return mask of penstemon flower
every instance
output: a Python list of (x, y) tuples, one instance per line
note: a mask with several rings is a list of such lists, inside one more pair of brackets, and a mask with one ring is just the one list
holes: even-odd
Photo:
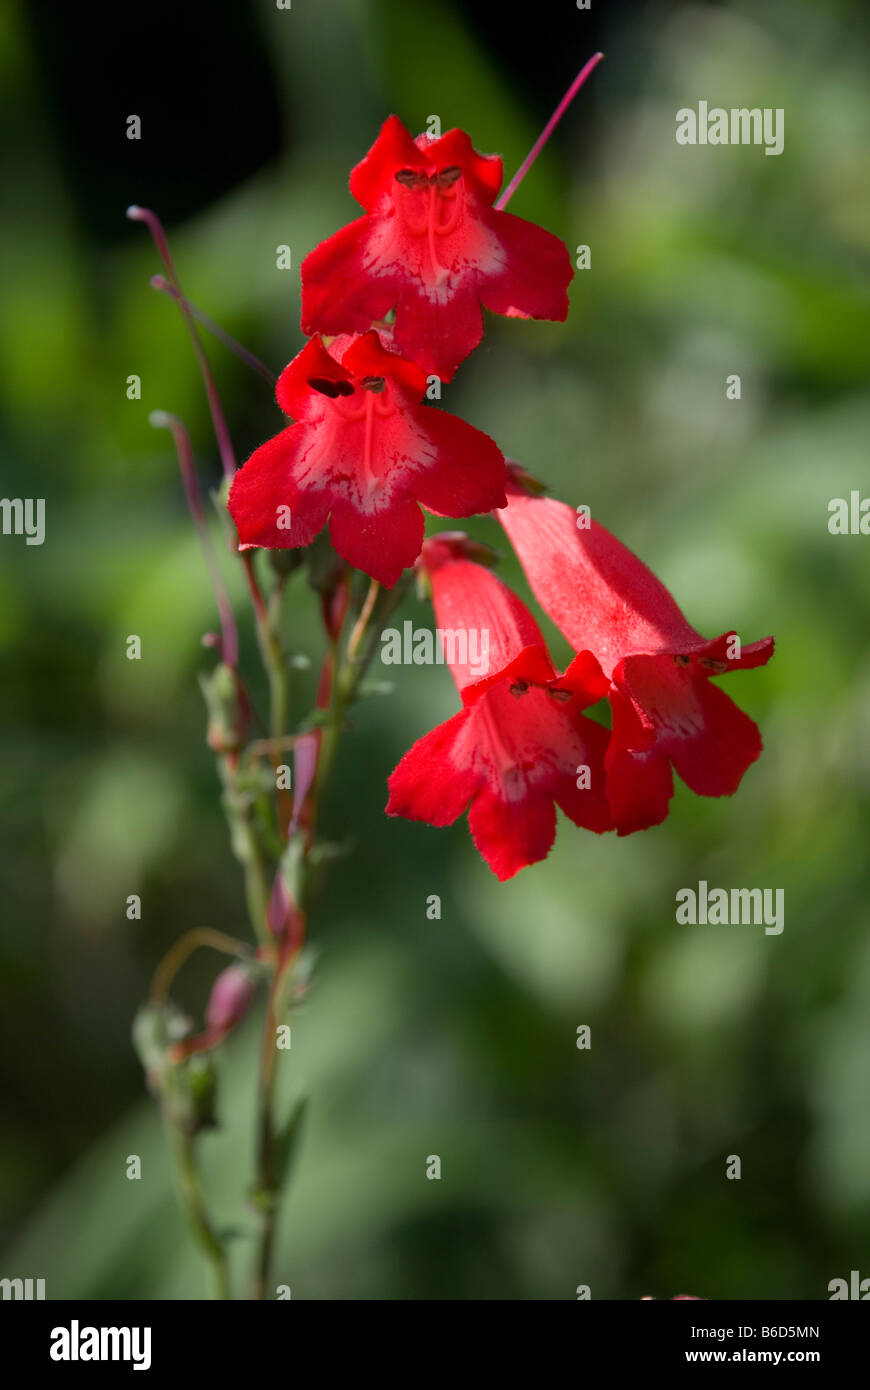
[(709, 641), (693, 629), (666, 588), (637, 557), (595, 520), (580, 519), (568, 505), (530, 492), (515, 469), (507, 507), (498, 513), (539, 602), (578, 652), (591, 653), (600, 667), (612, 713), (612, 732), (607, 753), (607, 796), (620, 835), (664, 821), (673, 791), (672, 767), (696, 794), (716, 797), (733, 794), (763, 747), (757, 726), (709, 679), (713, 676), (766, 664), (773, 652), (773, 637), (743, 647), (733, 630)]
[(565, 245), (548, 231), (493, 206), (503, 179), (500, 157), (476, 153), (466, 132), (453, 129), (435, 140), (423, 134), (414, 140), (395, 114), (387, 119), (374, 145), (350, 175), (350, 191), (367, 212), (313, 250), (302, 264), (302, 330), (330, 334), (363, 331), (395, 309), (393, 340), (397, 350), (446, 382), (483, 338), (482, 306), (500, 315), (563, 321), (568, 313), (567, 287), (574, 273)]
[[(547, 857), (556, 835), (556, 804), (578, 825), (599, 832), (612, 828), (603, 786), (607, 731), (580, 713), (601, 696), (595, 663), (579, 656), (562, 676), (555, 670), (535, 620), (520, 600), (489, 570), (469, 557), (474, 552), (464, 537), (443, 535), (425, 541), (421, 563), (430, 585), (439, 629), (466, 638), (446, 653), (464, 708), (418, 741), (404, 757), (389, 779), (388, 813), (443, 826), (453, 823), (468, 809), (470, 832), (480, 853), (500, 880), (510, 878), (521, 868)], [(477, 679), (467, 659), (471, 633), (487, 635), (479, 647), (487, 652), (490, 671)]]
[(329, 520), (331, 541), (340, 556), (389, 588), (418, 556), (425, 531), (419, 503), (435, 514), (459, 518), (504, 505), (505, 460), (491, 437), (445, 411), (419, 404), (426, 391), (426, 375), (416, 364), (386, 350), (374, 330), (361, 335), (335, 338), (328, 349), (314, 337), (281, 374), (275, 391), (280, 407), (297, 422), (257, 449), (234, 479), (228, 502), (242, 547), (305, 547)]

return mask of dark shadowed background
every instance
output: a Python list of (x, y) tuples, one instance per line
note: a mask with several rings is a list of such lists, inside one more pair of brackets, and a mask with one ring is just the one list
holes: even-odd
[[(607, 55), (510, 208), (591, 251), (591, 269), (576, 273), (567, 325), (488, 320), (486, 341), (445, 391), (444, 406), (487, 431), (572, 506), (582, 502), (659, 572), (701, 632), (778, 637), (770, 668), (729, 678), (727, 689), (761, 725), (767, 747), (734, 800), (701, 801), (679, 786), (667, 825), (620, 842), (562, 826), (551, 858), (500, 886), (477, 857), (463, 823), (441, 832), (384, 817), (386, 776), (412, 741), (457, 708), (446, 668), (394, 668), (395, 692), (361, 705), (341, 754), (328, 811), (331, 830), (357, 847), (337, 868), (311, 929), (319, 950), (316, 983), (284, 1070), (288, 1093), (311, 1094), (310, 1119), (285, 1215), (276, 1276), (302, 1298), (570, 1298), (582, 1283), (597, 1297), (826, 1298), (830, 1279), (870, 1269), (870, 941), (867, 924), (870, 752), (867, 537), (829, 535), (827, 501), (869, 487), (870, 15), (861, 0), (677, 3), (507, 5), (293, 0), (292, 9), (176, 0), (139, 6), (6, 5), (0, 15), (0, 105), (4, 118), (0, 370), (2, 496), (46, 498), (45, 544), (0, 537), (2, 919), (0, 1276), (45, 1277), (50, 1297), (197, 1298), (206, 1286), (171, 1190), (158, 1121), (130, 1045), (130, 1022), (165, 948), (192, 925), (245, 934), (241, 883), (229, 851), (196, 676), (212, 659), (198, 642), (215, 617), (167, 434), (148, 428), (149, 410), (170, 409), (188, 422), (204, 483), (220, 475), (197, 368), (176, 309), (147, 285), (159, 265), (145, 229), (123, 219), (133, 201), (164, 215), (187, 294), (276, 369), (300, 348), (298, 263), (312, 246), (357, 214), (346, 178), (393, 110), (416, 132), (435, 113), (515, 169), (577, 69), (600, 46)], [(250, 1168), (250, 1106), (258, 1024), (253, 1019), (221, 1050), (221, 1129), (203, 1142), (206, 1175), (221, 1225), (238, 1229), (233, 1260), (248, 1259), (248, 1220), (240, 1196)], [(703, 99), (713, 105), (785, 108), (785, 149), (678, 147), (674, 113)], [(785, 931), (676, 925), (675, 892), (704, 878), (713, 886), (785, 889)], [(241, 459), (282, 423), (267, 388), (219, 345), (208, 347)], [(298, 579), (287, 607), (287, 642), (319, 659), (312, 596)], [(197, 1011), (207, 987), (206, 960), (186, 971), (179, 993)], [(142, 895), (142, 921), (125, 919), (128, 894)], [(742, 400), (725, 400), (728, 374), (741, 374)], [(124, 657), (129, 633), (142, 636), (142, 661)], [(592, 1050), (576, 1050), (577, 1025), (592, 1025)], [(127, 1155), (142, 1156), (143, 1179), (126, 1180)], [(442, 1181), (424, 1178), (430, 1153), (442, 1157)], [(275, 247), (287, 243), (294, 269), (277, 271)], [(299, 674), (299, 713), (310, 699), (311, 673)], [(141, 116), (142, 140), (126, 139), (127, 115)], [(742, 1157), (742, 1180), (724, 1178), (730, 1154)], [(410, 599), (401, 616), (427, 623), (426, 609)], [(426, 919), (429, 894), (443, 899), (441, 921)], [(469, 528), (503, 548), (491, 521)], [(142, 400), (125, 397), (131, 373), (141, 376)], [(507, 554), (501, 572), (528, 593)]]

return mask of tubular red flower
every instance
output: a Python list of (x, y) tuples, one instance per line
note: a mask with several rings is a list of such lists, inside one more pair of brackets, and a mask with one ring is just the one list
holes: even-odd
[(275, 392), (280, 407), (297, 421), (256, 450), (235, 477), (228, 504), (238, 530), (241, 547), (288, 548), (308, 545), (329, 519), (332, 545), (345, 560), (389, 588), (415, 560), (422, 544), (424, 525), (419, 503), (438, 516), (466, 516), (504, 505), (505, 463), (499, 448), (489, 436), (444, 411), (419, 405), (426, 388), (425, 375), (417, 365), (385, 349), (375, 331), (335, 339), (328, 351), (319, 338), (312, 339), (282, 373)]
[(653, 573), (599, 523), (581, 518), (564, 503), (531, 495), (515, 473), (508, 487), (508, 505), (497, 514), (514, 547), (539, 602), (577, 651), (593, 655), (605, 679), (612, 712), (612, 733), (606, 759), (608, 801), (620, 835), (663, 821), (673, 792), (672, 767), (695, 793), (710, 796), (733, 795), (749, 765), (758, 758), (763, 745), (756, 725), (710, 680), (710, 676), (766, 664), (773, 652), (773, 637), (742, 647), (733, 631), (707, 641), (688, 623), (672, 596)]
[[(468, 808), (470, 830), (479, 852), (500, 880), (508, 879), (520, 869), (546, 857), (555, 839), (557, 804), (574, 823), (599, 833), (612, 827), (604, 791), (604, 756), (608, 731), (579, 712), (600, 696), (600, 674), (588, 658), (578, 658), (562, 677), (555, 670), (536, 622), (520, 600), (489, 570), (468, 558), (464, 536), (435, 536), (423, 545), (422, 564), (430, 580), (437, 623), (464, 708), (414, 744), (390, 777), (387, 813), (440, 826), (451, 824)], [(489, 669), (478, 677), (468, 656), (475, 635), (478, 652), (486, 651)]]
[(394, 340), (397, 350), (446, 382), (482, 339), (482, 306), (502, 315), (563, 321), (568, 311), (567, 287), (574, 273), (565, 244), (544, 229), (492, 207), (503, 178), (500, 157), (476, 153), (466, 132), (453, 129), (436, 140), (423, 134), (414, 139), (396, 115), (389, 116), (373, 146), (351, 174), (350, 191), (367, 212), (315, 248), (302, 263), (302, 326), (305, 333), (363, 332), (395, 308)]

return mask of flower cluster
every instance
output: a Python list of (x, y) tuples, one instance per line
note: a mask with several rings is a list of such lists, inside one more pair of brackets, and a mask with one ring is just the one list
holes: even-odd
[[(468, 811), (471, 836), (500, 880), (547, 856), (556, 835), (556, 806), (586, 830), (626, 834), (660, 823), (668, 813), (674, 770), (695, 793), (708, 796), (730, 795), (761, 750), (759, 731), (710, 678), (768, 661), (774, 646), (771, 637), (743, 647), (733, 630), (709, 641), (693, 629), (661, 582), (602, 525), (549, 498), (480, 431), (427, 401), (434, 378), (447, 383), (483, 335), (482, 307), (505, 316), (565, 320), (572, 269), (566, 247), (555, 236), (496, 207), (503, 171), (499, 157), (477, 153), (464, 131), (413, 138), (394, 115), (350, 177), (350, 189), (365, 213), (313, 250), (302, 264), (302, 329), (311, 338), (277, 381), (277, 402), (293, 422), (255, 451), (235, 477), (228, 500), (242, 547), (306, 547), (327, 524), (336, 555), (388, 589), (414, 564), (428, 584), (439, 628), (488, 632), (489, 671), (481, 678), (455, 650), (450, 665), (462, 701), (461, 711), (415, 743), (391, 776), (388, 812), (443, 827)], [(422, 507), (441, 518), (494, 513), (516, 551), (536, 598), (571, 643), (575, 656), (563, 673), (555, 668), (533, 615), (481, 560), (481, 550), (460, 533), (444, 532), (425, 541)], [(585, 712), (603, 700), (609, 704), (610, 727)]]

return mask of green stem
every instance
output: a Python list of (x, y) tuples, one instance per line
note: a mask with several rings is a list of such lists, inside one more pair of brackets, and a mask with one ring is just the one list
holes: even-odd
[[(300, 861), (297, 881), (293, 886), (296, 904), (307, 905), (311, 880), (310, 847), (314, 845), (319, 812), (344, 728), (346, 715), (358, 693), (359, 687), (376, 652), (380, 634), (389, 617), (407, 592), (412, 578), (407, 577), (392, 590), (382, 592), (359, 631), (354, 633), (354, 655), (347, 654), (342, 664), (337, 662), (338, 642), (333, 645), (334, 669), (328, 722), (323, 728), (315, 782), (308, 854)], [(266, 1296), (279, 1212), (281, 1176), (274, 1116), (274, 1102), (278, 1055), (276, 1032), (284, 978), (293, 965), (289, 961), (281, 972), (276, 969), (271, 986), (264, 1028), (257, 1110), (257, 1187), (253, 1197), (261, 1220), (254, 1280), (254, 1299), (263, 1300)], [(272, 737), (279, 738), (283, 730), (275, 728), (273, 706)]]
[(248, 913), (256, 938), (261, 944), (269, 941), (267, 915), (271, 891), (266, 860), (257, 834), (253, 799), (239, 786), (238, 769), (232, 757), (226, 755), (219, 758), (219, 769), (224, 790), (223, 805), (230, 828), (232, 850), (243, 869)]
[[(267, 676), (269, 689), (269, 707), (268, 730), (270, 740), (276, 745), (285, 734), (288, 717), (290, 692), (289, 672), (281, 636), (282, 607), (287, 575), (278, 573), (268, 599), (264, 599), (258, 583), (251, 552), (241, 552), (253, 605), (258, 643), (262, 663)], [(292, 812), (292, 800), (286, 791), (279, 791), (276, 784), (277, 806), (277, 821), (281, 835), (286, 835)], [(281, 761), (280, 752), (273, 750), (272, 761), (276, 773)]]
[(276, 969), (271, 986), (265, 1017), (257, 1113), (257, 1163), (258, 1183), (255, 1200), (259, 1217), (260, 1230), (254, 1279), (254, 1299), (261, 1301), (265, 1299), (275, 1240), (280, 1180), (278, 1168), (274, 1110), (274, 1098), (277, 1062), (275, 998), (279, 977)]
[(177, 1191), (194, 1236), (210, 1266), (215, 1300), (226, 1300), (230, 1298), (228, 1264), (225, 1249), (215, 1233), (207, 1213), (201, 1184), (196, 1164), (195, 1139), (182, 1131), (166, 1113), (165, 1121), (169, 1146), (174, 1160)]
[(353, 642), (354, 652), (346, 654), (344, 662), (336, 668), (333, 679), (329, 718), (323, 730), (313, 801), (315, 808), (311, 831), (313, 841), (317, 815), (321, 805), (322, 795), (331, 773), (347, 714), (356, 699), (361, 684), (377, 651), (381, 634), (389, 618), (404, 598), (414, 579), (410, 571), (390, 590), (382, 590), (365, 626), (355, 630)]
[(270, 738), (278, 741), (286, 731), (289, 702), (289, 680), (287, 664), (281, 641), (281, 629), (282, 607), (286, 576), (279, 574), (268, 598), (264, 636), (270, 696)]
[(358, 657), (354, 656), (347, 664), (348, 672), (346, 679), (347, 693), (350, 699), (354, 698), (377, 650), (380, 637), (387, 622), (410, 590), (414, 581), (414, 571), (407, 571), (392, 590), (382, 591), (374, 607), (373, 614), (374, 621), (369, 624), (362, 647), (362, 654)]

